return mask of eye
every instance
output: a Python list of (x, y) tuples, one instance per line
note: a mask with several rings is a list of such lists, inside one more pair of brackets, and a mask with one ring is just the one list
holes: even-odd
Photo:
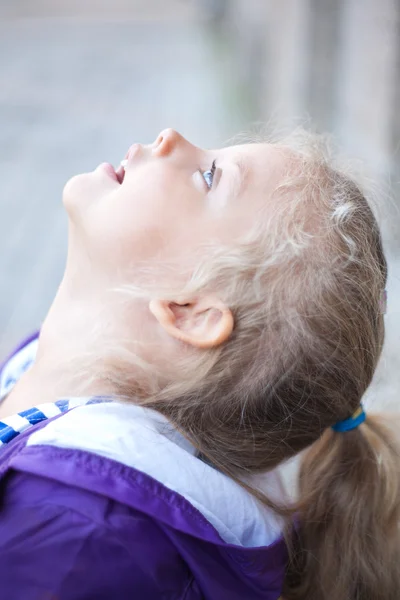
[(209, 190), (210, 189), (212, 188), (214, 176), (216, 168), (216, 161), (215, 159), (212, 163), (211, 169), (208, 170), (204, 172), (200, 172)]

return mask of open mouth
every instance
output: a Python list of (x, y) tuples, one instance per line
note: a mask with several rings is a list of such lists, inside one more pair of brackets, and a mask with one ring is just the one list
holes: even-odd
[(123, 183), (125, 175), (125, 167), (127, 163), (127, 160), (123, 160), (118, 167), (115, 172), (118, 181), (121, 185)]

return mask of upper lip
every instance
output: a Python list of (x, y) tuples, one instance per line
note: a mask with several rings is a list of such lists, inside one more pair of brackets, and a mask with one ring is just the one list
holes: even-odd
[(133, 143), (128, 150), (126, 155), (125, 158), (126, 159), (129, 161), (133, 158), (133, 156), (138, 150), (141, 146), (137, 143)]

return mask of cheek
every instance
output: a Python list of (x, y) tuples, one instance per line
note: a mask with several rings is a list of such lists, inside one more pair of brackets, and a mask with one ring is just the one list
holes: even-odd
[(128, 223), (131, 231), (140, 234), (140, 232), (158, 231), (163, 232), (167, 235), (181, 226), (190, 218), (195, 216), (201, 203), (194, 201), (194, 191), (184, 182), (177, 182), (175, 175), (165, 171), (153, 169), (149, 174), (144, 169), (142, 174), (136, 175), (122, 185), (113, 195), (105, 207), (105, 211), (113, 212), (113, 220), (118, 220), (122, 231)]
[(96, 254), (104, 260), (112, 261), (120, 266), (139, 261), (148, 261), (156, 257), (161, 260), (167, 258), (169, 254), (175, 254), (175, 246), (188, 235), (193, 238), (193, 227), (197, 228), (201, 222), (201, 203), (196, 192), (186, 185), (177, 185), (176, 178), (152, 172), (152, 177), (139, 177), (137, 172), (134, 179), (124, 181), (123, 185), (112, 194), (90, 208), (86, 222), (86, 234), (91, 238), (90, 245), (96, 247)]
[(143, 195), (135, 198), (127, 194), (117, 193), (90, 207), (87, 212), (85, 220), (85, 235), (89, 240), (89, 244), (95, 251), (99, 258), (120, 266), (129, 266), (130, 261), (147, 260), (159, 253), (169, 242), (174, 230), (174, 222), (169, 211), (165, 211), (159, 197), (155, 197)]

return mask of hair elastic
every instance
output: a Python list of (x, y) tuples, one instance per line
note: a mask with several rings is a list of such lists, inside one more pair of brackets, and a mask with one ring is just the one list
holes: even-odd
[(364, 422), (366, 418), (366, 414), (364, 410), (362, 405), (357, 409), (352, 416), (344, 420), (338, 422), (331, 427), (336, 432), (346, 432), (354, 429)]

